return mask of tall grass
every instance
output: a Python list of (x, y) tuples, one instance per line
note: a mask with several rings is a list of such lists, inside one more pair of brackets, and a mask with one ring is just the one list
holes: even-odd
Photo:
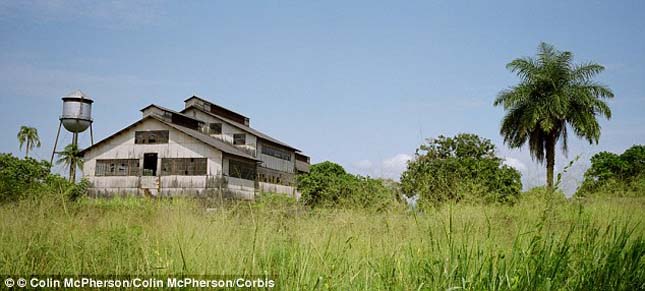
[(156, 200), (121, 198), (106, 200), (83, 200), (63, 206), (60, 199), (28, 200), (0, 207), (0, 274), (129, 275), (165, 276), (182, 274), (203, 275), (269, 275), (277, 279), (277, 288), (287, 290), (359, 289), (366, 290), (434, 290), (438, 289), (501, 290), (513, 289), (536, 290), (636, 290), (645, 288), (645, 198), (635, 198), (571, 201), (556, 201), (550, 208), (540, 199), (526, 199), (514, 205), (477, 205), (449, 204), (419, 213), (398, 209), (378, 213), (358, 210), (306, 210), (292, 203), (238, 203), (207, 210), (200, 202), (186, 199)]

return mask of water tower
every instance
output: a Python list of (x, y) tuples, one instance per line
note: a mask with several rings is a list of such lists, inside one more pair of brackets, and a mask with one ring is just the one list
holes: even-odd
[(66, 96), (62, 97), (63, 105), (63, 111), (61, 116), (57, 134), (50, 162), (53, 163), (53, 159), (55, 154), (60, 133), (62, 127), (73, 134), (72, 143), (73, 144), (78, 146), (78, 134), (84, 132), (89, 126), (90, 132), (90, 141), (93, 146), (93, 135), (91, 110), (93, 101), (92, 99), (80, 90), (73, 91)]

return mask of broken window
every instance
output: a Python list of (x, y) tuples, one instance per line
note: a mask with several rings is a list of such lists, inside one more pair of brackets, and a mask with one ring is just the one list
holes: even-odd
[(168, 143), (169, 137), (169, 130), (155, 130), (153, 131), (135, 131), (135, 144), (161, 144)]
[(289, 151), (276, 147), (262, 143), (262, 148), (261, 150), (263, 154), (289, 161), (291, 161), (291, 155)]
[(95, 168), (95, 176), (137, 176), (140, 174), (139, 163), (139, 159), (107, 159), (103, 160), (97, 160)]
[(234, 140), (233, 144), (236, 145), (244, 145), (246, 144), (245, 139), (246, 141), (246, 135), (244, 134), (234, 134)]
[(206, 175), (207, 171), (207, 158), (161, 158), (161, 175), (169, 175), (192, 176), (201, 176)]
[(254, 164), (237, 160), (229, 159), (229, 176), (249, 180), (256, 180), (256, 165)]
[(200, 127), (203, 126), (203, 122), (201, 122), (197, 120), (187, 116), (181, 114), (177, 114), (173, 113), (172, 116), (171, 121), (172, 123), (177, 125), (195, 130), (199, 130)]
[(209, 128), (209, 134), (213, 135), (217, 135), (222, 134), (222, 123), (210, 123)]

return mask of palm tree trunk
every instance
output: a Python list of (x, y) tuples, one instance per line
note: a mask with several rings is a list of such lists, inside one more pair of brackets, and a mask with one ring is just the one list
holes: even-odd
[(554, 171), (555, 159), (555, 144), (556, 140), (555, 138), (555, 134), (549, 134), (546, 141), (546, 158), (547, 162), (546, 169), (546, 184), (548, 190), (553, 190)]
[(69, 174), (69, 180), (70, 182), (74, 182), (75, 180), (75, 173), (74, 169), (75, 167), (74, 163), (70, 163)]
[[(70, 165), (70, 181), (73, 183), (75, 183), (76, 173), (76, 168), (77, 166), (76, 161), (76, 157), (72, 157), (72, 159)], [(76, 146), (78, 145), (78, 133), (74, 133), (73, 136), (72, 144)]]
[(29, 156), (29, 151), (30, 143), (29, 139), (27, 139), (26, 144), (26, 153), (25, 158), (28, 158)]

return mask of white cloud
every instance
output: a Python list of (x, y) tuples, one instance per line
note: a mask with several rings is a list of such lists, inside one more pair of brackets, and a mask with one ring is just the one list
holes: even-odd
[(407, 167), (407, 162), (413, 158), (409, 154), (400, 153), (392, 157), (383, 160), (379, 162), (373, 162), (369, 160), (362, 160), (352, 163), (352, 166), (357, 173), (374, 177), (387, 178), (398, 180), (401, 174)]
[(504, 164), (508, 166), (512, 167), (521, 172), (525, 172), (527, 170), (527, 166), (524, 163), (517, 159), (509, 157), (506, 157), (503, 163)]
[(382, 163), (383, 173), (385, 177), (393, 178), (398, 179), (400, 175), (407, 167), (407, 162), (413, 158), (409, 155), (401, 153), (394, 156), (388, 159), (385, 159)]

